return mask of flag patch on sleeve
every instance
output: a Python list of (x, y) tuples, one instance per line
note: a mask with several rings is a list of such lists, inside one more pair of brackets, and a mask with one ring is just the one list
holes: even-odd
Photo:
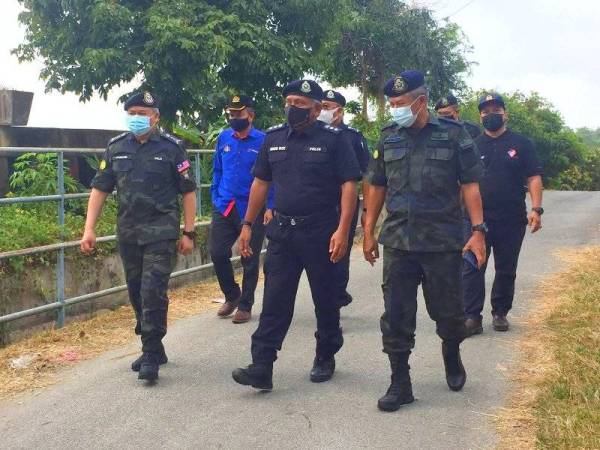
[(177, 169), (179, 173), (182, 173), (190, 169), (190, 164), (189, 160), (186, 160), (181, 163), (177, 165)]

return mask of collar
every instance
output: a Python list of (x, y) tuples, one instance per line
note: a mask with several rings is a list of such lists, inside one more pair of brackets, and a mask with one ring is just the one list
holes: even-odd
[(510, 129), (506, 128), (505, 132), (500, 135), (501, 136), (495, 137), (490, 136), (484, 131), (482, 134), (483, 138), (487, 140), (488, 141), (493, 141), (505, 139), (509, 137), (510, 137), (511, 133), (512, 133)]

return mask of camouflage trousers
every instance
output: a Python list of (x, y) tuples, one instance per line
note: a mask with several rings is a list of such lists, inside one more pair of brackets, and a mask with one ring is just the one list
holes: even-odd
[(136, 334), (141, 334), (142, 352), (156, 352), (160, 350), (162, 345), (161, 340), (166, 335), (167, 325), (168, 298), (167, 293), (169, 279), (175, 265), (177, 253), (175, 240), (166, 240), (143, 245), (124, 243), (119, 243), (119, 249), (124, 269), (130, 300), (136, 316)]
[(392, 354), (408, 352), (414, 347), (415, 339), (417, 304), (417, 290), (420, 283), (422, 287), (426, 306), (429, 315), (436, 323), (436, 330), (441, 339), (448, 342), (461, 342), (465, 336), (464, 315), (462, 303), (462, 285), (461, 280), (462, 256), (460, 252), (416, 252), (404, 251), (384, 246), (383, 259), (384, 263), (382, 284), (385, 311), (380, 321), (384, 353)]

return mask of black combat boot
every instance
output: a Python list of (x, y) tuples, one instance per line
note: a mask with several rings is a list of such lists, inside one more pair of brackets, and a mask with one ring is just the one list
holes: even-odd
[(460, 353), (459, 343), (455, 342), (448, 342), (444, 341), (442, 344), (442, 351), (445, 368), (447, 384), (452, 391), (460, 391), (463, 387), (466, 381), (466, 372), (462, 363)]
[(138, 379), (143, 380), (150, 381), (154, 381), (158, 379), (159, 367), (159, 357), (157, 353), (143, 352), (142, 359), (138, 375)]
[(385, 395), (378, 400), (378, 407), (380, 410), (390, 412), (398, 410), (402, 405), (412, 403), (414, 400), (409, 372), (410, 367), (408, 364), (409, 352), (389, 356), (392, 373), (391, 378), (391, 384)]
[[(165, 351), (164, 347), (161, 343), (161, 347), (157, 353), (158, 363), (160, 365), (166, 364), (168, 362), (168, 358)], [(143, 359), (143, 355), (142, 355), (134, 361), (131, 365), (131, 370), (135, 372), (139, 372)]]
[(273, 387), (272, 380), (272, 364), (267, 365), (265, 364), (251, 364), (246, 368), (241, 368), (235, 369), (232, 373), (233, 380), (242, 385), (251, 386), (257, 389), (268, 391), (271, 391)]
[(314, 360), (313, 366), (310, 375), (310, 380), (315, 383), (323, 382), (327, 381), (331, 379), (334, 373), (335, 369), (335, 358), (332, 356), (327, 358), (318, 356), (316, 356)]

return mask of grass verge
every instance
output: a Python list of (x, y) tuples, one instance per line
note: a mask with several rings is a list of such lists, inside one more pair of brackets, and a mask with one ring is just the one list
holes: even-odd
[(508, 406), (499, 413), (498, 425), (501, 439), (499, 449), (600, 449), (600, 247), (562, 251), (559, 255), (567, 264), (567, 269), (545, 280), (540, 291), (544, 293), (525, 325), (529, 331), (519, 343), (520, 361), (513, 370), (516, 387), (510, 395)]
[[(132, 311), (130, 306), (124, 306), (112, 311), (106, 312), (88, 320), (74, 322), (60, 329), (49, 330), (24, 340), (0, 349), (0, 401), (22, 393), (32, 391), (52, 384), (60, 380), (61, 371), (77, 362), (95, 357), (106, 351), (132, 342), (135, 338), (133, 328), (135, 324)], [(169, 323), (181, 318), (197, 314), (217, 306), (212, 300), (222, 296), (217, 282), (207, 282), (172, 290), (169, 294), (170, 301), (169, 310)]]

